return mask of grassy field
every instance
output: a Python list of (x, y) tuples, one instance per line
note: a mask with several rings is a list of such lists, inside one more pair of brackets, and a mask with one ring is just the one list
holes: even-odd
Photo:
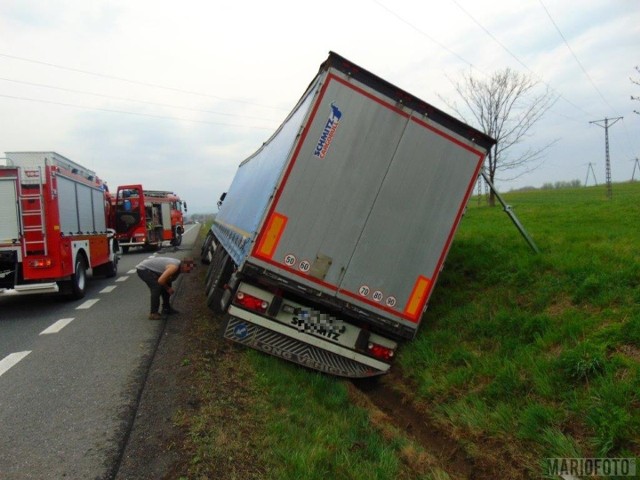
[(614, 185), (613, 199), (607, 201), (603, 187), (513, 193), (506, 196), (542, 252), (535, 256), (504, 214), (472, 201), (456, 238), (418, 338), (405, 347), (399, 359), (404, 373), (416, 387), (416, 396), (429, 402), (437, 419), (461, 432), (479, 446), (484, 438), (496, 439), (512, 459), (526, 465), (531, 473), (540, 472), (540, 461), (546, 457), (640, 457), (640, 183)]
[[(640, 438), (640, 183), (614, 185), (612, 200), (607, 200), (604, 187), (523, 192), (504, 195), (542, 251), (535, 255), (500, 208), (490, 208), (471, 200), (415, 341), (404, 344), (394, 368), (403, 375), (386, 386), (397, 389), (429, 415), (429, 421), (447, 431), (471, 457), (493, 457), (498, 464), (513, 463), (525, 478), (541, 478), (546, 457), (640, 457)], [(285, 479), (442, 479), (455, 478), (401, 432), (385, 426), (364, 406), (352, 400), (348, 382), (312, 372), (253, 351), (240, 350), (244, 385), (250, 385), (252, 400), (246, 402), (253, 421), (262, 478)]]

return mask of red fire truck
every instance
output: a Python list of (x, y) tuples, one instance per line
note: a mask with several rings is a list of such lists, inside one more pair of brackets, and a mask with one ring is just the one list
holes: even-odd
[(91, 268), (93, 275), (115, 276), (117, 272), (118, 248), (113, 230), (106, 228), (110, 205), (106, 187), (94, 172), (54, 152), (6, 152), (6, 165), (0, 166), (0, 295), (62, 292), (72, 298), (82, 298), (85, 294), (87, 273)]
[(111, 223), (116, 232), (116, 237), (123, 252), (126, 253), (130, 247), (142, 247), (149, 250), (157, 250), (166, 241), (175, 246), (180, 246), (184, 230), (183, 223), (183, 209), (186, 213), (187, 205), (176, 195), (171, 191), (149, 190), (144, 190), (142, 185), (137, 184), (119, 186), (115, 197), (112, 198), (112, 212)]

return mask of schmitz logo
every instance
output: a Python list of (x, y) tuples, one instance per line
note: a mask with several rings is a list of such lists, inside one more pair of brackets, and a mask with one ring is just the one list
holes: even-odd
[(342, 113), (336, 105), (332, 102), (331, 107), (331, 112), (316, 146), (314, 150), (314, 155), (322, 159), (324, 158), (335, 135), (342, 115)]

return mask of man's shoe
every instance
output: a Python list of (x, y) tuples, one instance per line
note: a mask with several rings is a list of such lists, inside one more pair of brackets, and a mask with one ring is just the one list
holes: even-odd
[(161, 320), (162, 318), (162, 316), (158, 313), (150, 313), (148, 318), (150, 319), (148, 320)]
[(168, 307), (170, 308), (163, 308), (162, 312), (164, 313), (162, 314), (177, 314), (180, 312), (172, 307)]

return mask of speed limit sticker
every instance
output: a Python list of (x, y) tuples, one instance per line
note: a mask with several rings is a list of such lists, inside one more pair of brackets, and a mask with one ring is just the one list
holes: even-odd
[(303, 272), (307, 272), (310, 270), (310, 266), (311, 266), (310, 262), (306, 260), (302, 260), (299, 265), (299, 270)]
[(397, 303), (397, 299), (393, 296), (388, 296), (385, 302), (388, 307), (395, 307)]
[(359, 293), (360, 295), (365, 297), (369, 295), (370, 291), (370, 288), (366, 285), (362, 285), (359, 289)]
[(284, 264), (291, 267), (291, 266), (295, 265), (296, 261), (296, 257), (294, 255), (290, 254), (289, 254), (287, 255), (286, 255), (284, 260)]
[(372, 298), (373, 300), (377, 302), (381, 302), (384, 296), (384, 295), (381, 291), (377, 290), (373, 293)]

